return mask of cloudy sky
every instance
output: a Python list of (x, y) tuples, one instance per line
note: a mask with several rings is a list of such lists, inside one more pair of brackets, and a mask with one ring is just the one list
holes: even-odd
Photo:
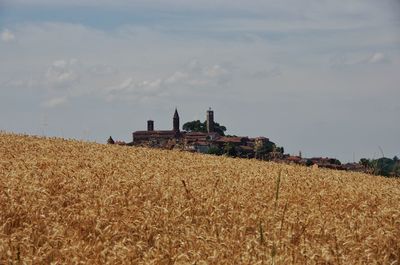
[(154, 119), (156, 129), (172, 129), (172, 116), (175, 106), (179, 110), (181, 122), (205, 118), (205, 112), (210, 107), (214, 108), (216, 120), (228, 128), (228, 133), (253, 137), (262, 135), (283, 146), (288, 153), (296, 154), (300, 149), (305, 156), (325, 156), (336, 157), (345, 162), (362, 157), (379, 157), (382, 150), (388, 158), (400, 154), (400, 2), (396, 0), (286, 0), (282, 1), (262, 0), (205, 0), (199, 1), (163, 0), (1, 0), (0, 8), (0, 130), (14, 132), (82, 139), (103, 142), (111, 135), (116, 139), (131, 141), (131, 131), (145, 129), (147, 119)]

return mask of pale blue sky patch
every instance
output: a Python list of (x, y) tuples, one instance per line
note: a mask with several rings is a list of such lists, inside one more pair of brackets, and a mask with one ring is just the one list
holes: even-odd
[(0, 12), (0, 130), (80, 138), (104, 142), (111, 134), (117, 139), (129, 141), (133, 130), (144, 129), (146, 120), (152, 118), (157, 129), (170, 129), (173, 110), (177, 105), (182, 122), (205, 117), (205, 112), (211, 105), (215, 110), (216, 120), (226, 126), (231, 134), (254, 136), (263, 135), (284, 146), (289, 153), (296, 153), (300, 150), (307, 156), (333, 156), (345, 161), (351, 161), (355, 152), (356, 158), (373, 156), (382, 147), (388, 156), (399, 155), (400, 143), (399, 105), (400, 91), (400, 5), (397, 0), (305, 1), (227, 1), (167, 1), (22, 0), (2, 1)]

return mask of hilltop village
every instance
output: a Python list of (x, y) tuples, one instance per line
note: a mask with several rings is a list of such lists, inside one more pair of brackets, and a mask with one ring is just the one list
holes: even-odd
[(147, 130), (143, 131), (136, 131), (132, 133), (132, 142), (127, 144), (123, 142), (114, 142), (111, 136), (108, 140), (108, 144), (117, 144), (135, 146), (141, 146), (157, 148), (176, 149), (187, 151), (220, 155), (226, 154), (232, 156), (246, 158), (275, 159), (283, 157), (283, 148), (275, 148), (275, 144), (265, 137), (250, 138), (246, 136), (225, 136), (223, 132), (217, 132), (214, 120), (214, 111), (210, 109), (206, 112), (206, 132), (196, 131), (180, 131), (180, 117), (176, 108), (172, 120), (172, 130), (154, 130), (154, 120), (147, 120)]
[(316, 166), (341, 170), (347, 170), (365, 172), (369, 169), (360, 163), (352, 163), (342, 164), (338, 159), (332, 158), (315, 157), (311, 158), (304, 158), (300, 154), (296, 156), (285, 154), (283, 147), (277, 147), (269, 138), (262, 136), (253, 138), (245, 136), (235, 136), (225, 135), (223, 131), (216, 129), (219, 124), (214, 121), (214, 112), (211, 108), (206, 111), (205, 131), (191, 130), (180, 130), (180, 116), (176, 108), (172, 119), (172, 130), (154, 130), (154, 120), (147, 120), (147, 130), (138, 131), (132, 132), (132, 142), (127, 143), (120, 141), (116, 141), (110, 136), (107, 143), (111, 144), (168, 149), (176, 149), (185, 151), (245, 158), (253, 158), (263, 160), (287, 163), (291, 163), (309, 166)]

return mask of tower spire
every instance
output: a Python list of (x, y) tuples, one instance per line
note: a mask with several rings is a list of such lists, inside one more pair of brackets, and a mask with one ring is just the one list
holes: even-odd
[(173, 131), (178, 132), (180, 131), (179, 127), (180, 127), (179, 115), (177, 109), (178, 108), (175, 108), (175, 112), (173, 118)]

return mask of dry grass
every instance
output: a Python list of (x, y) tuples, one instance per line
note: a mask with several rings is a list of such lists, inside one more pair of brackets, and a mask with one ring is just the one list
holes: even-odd
[(367, 175), (262, 162), (192, 154), (183, 152), (152, 150), (141, 148), (110, 146), (57, 139), (48, 139), (0, 133), (0, 264), (71, 264), (76, 263), (99, 264), (362, 264), (399, 264), (400, 252), (400, 181)]

